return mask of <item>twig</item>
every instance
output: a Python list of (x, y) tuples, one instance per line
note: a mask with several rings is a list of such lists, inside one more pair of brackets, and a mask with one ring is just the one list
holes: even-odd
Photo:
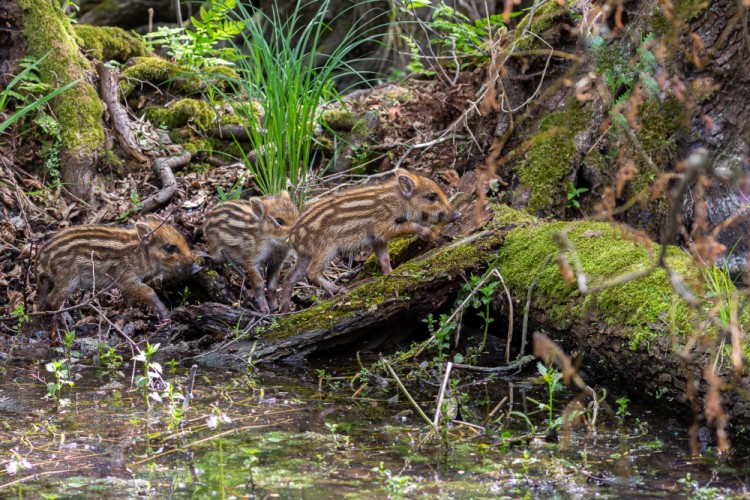
[(492, 274), (494, 274), (498, 276), (505, 291), (508, 300), (509, 308), (508, 329), (507, 333), (506, 350), (506, 354), (505, 358), (506, 364), (510, 364), (510, 350), (512, 341), (513, 333), (513, 322), (514, 312), (511, 294), (508, 288), (505, 283), (503, 278), (500, 272), (496, 268), (492, 270)]
[(189, 406), (190, 402), (193, 397), (193, 388), (198, 367), (195, 363), (190, 369), (187, 389), (185, 394), (183, 403), (182, 408), (182, 415), (184, 416)]
[(453, 365), (455, 368), (470, 371), (489, 373), (506, 372), (521, 368), (535, 359), (534, 355), (527, 355), (507, 365), (495, 367), (484, 367), (460, 364), (457, 363)]
[(179, 27), (182, 28), (184, 27), (183, 22), (181, 10), (181, 4), (180, 0), (174, 0), (175, 7), (176, 13), (176, 19)]
[(587, 385), (585, 390), (590, 393), (592, 397), (593, 409), (592, 413), (591, 426), (595, 428), (596, 424), (599, 408), (599, 399), (597, 398), (597, 394), (594, 389)]
[(29, 475), (0, 485), (0, 490), (12, 487), (19, 484), (29, 481), (35, 481), (43, 477), (60, 474), (71, 474), (86, 469), (90, 469), (93, 465), (87, 465), (73, 469), (67, 468), (61, 470), (45, 471)]
[(508, 399), (508, 397), (506, 396), (502, 398), (502, 399), (489, 413), (485, 419), (483, 421), (481, 425), (483, 427), (487, 425), (497, 412)]
[[(97, 307), (93, 303), (88, 305), (101, 316), (105, 321), (128, 341), (131, 350), (131, 354), (134, 359), (136, 356), (135, 351), (137, 351), (140, 355), (141, 351), (137, 344), (120, 328), (115, 324)], [(135, 363), (133, 363), (133, 371), (131, 375), (131, 385), (133, 384), (135, 373)]]
[(445, 373), (441, 387), (438, 395), (437, 406), (433, 423), (433, 428), (437, 429), (439, 421), (441, 414), (441, 410), (446, 388), (453, 365), (453, 362), (447, 361)]
[(405, 396), (416, 410), (421, 417), (428, 425), (433, 426), (433, 422), (429, 418), (419, 406), (409, 393), (399, 378), (386, 359), (381, 355), (379, 357), (382, 362)]
[(532, 296), (533, 290), (537, 284), (542, 272), (543, 272), (554, 254), (549, 254), (546, 258), (536, 275), (534, 279), (527, 289), (528, 290), (522, 325), (522, 330), (521, 347), (517, 359), (519, 359), (524, 354), (527, 342), (528, 322), (532, 300)]

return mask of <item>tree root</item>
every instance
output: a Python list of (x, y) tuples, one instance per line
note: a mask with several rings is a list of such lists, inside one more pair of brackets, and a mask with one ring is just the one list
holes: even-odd
[(145, 163), (149, 160), (143, 153), (135, 138), (127, 110), (120, 102), (118, 97), (119, 85), (118, 86), (119, 79), (115, 71), (100, 62), (96, 66), (97, 71), (100, 79), (100, 94), (103, 101), (106, 104), (112, 126), (119, 143), (123, 149), (127, 154), (141, 163)]
[(172, 169), (176, 167), (184, 167), (191, 161), (192, 157), (191, 152), (185, 152), (179, 155), (167, 157), (159, 158), (154, 161), (152, 168), (154, 173), (160, 178), (162, 185), (161, 189), (144, 201), (140, 211), (143, 213), (149, 213), (169, 203), (176, 189), (176, 181)]

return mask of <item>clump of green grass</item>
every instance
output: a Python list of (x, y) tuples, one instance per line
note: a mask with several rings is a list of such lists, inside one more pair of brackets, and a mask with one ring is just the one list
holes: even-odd
[[(283, 15), (275, 3), (266, 9), (269, 13), (239, 2), (234, 12), (243, 26), (240, 42), (234, 46), (248, 56), (235, 61), (238, 77), (224, 76), (223, 81), (229, 83), (226, 90), (211, 82), (217, 75), (202, 75), (208, 85), (213, 85), (224, 100), (232, 103), (235, 112), (245, 126), (253, 154), (243, 150), (245, 162), (263, 194), (275, 194), (291, 186), (295, 189), (304, 185), (309, 172), (312, 144), (321, 105), (337, 96), (334, 85), (339, 78), (354, 74), (365, 80), (365, 76), (351, 68), (353, 51), (365, 43), (377, 38), (377, 21), (358, 22), (353, 25), (329, 55), (321, 52), (324, 37), (331, 27), (346, 11), (340, 12), (331, 20), (325, 19), (331, 0), (318, 2), (298, 2), (293, 12)], [(312, 18), (303, 17), (303, 12), (313, 9)], [(260, 105), (248, 105), (248, 99)]]

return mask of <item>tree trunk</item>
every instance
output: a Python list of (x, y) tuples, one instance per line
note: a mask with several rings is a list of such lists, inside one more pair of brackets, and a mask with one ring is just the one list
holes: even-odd
[[(60, 141), (61, 145), (61, 180), (72, 194), (81, 198), (89, 199), (97, 162), (104, 145), (104, 131), (102, 123), (103, 108), (96, 90), (87, 78), (94, 73), (90, 64), (80, 52), (68, 19), (62, 12), (57, 3), (43, 0), (11, 0), (5, 3), (12, 17), (10, 25), (18, 27), (19, 31), (13, 31), (10, 38), (11, 46), (10, 54), (24, 53), (39, 59), (47, 55), (38, 68), (42, 81), (56, 88), (80, 79), (78, 84), (51, 101), (52, 110), (61, 127)], [(13, 62), (0, 60), (0, 66)]]
[[(707, 100), (700, 104), (700, 113), (694, 113), (689, 133), (678, 142), (678, 155), (683, 158), (697, 147), (708, 148), (714, 168), (727, 178), (721, 180), (717, 177), (708, 189), (706, 199), (708, 224), (711, 229), (743, 209), (740, 205), (750, 203), (750, 165), (748, 158), (750, 143), (750, 84), (750, 70), (748, 63), (750, 52), (747, 27), (748, 9), (736, 0), (716, 0), (690, 24), (690, 32), (685, 33), (681, 40), (681, 47), (693, 47), (695, 41), (688, 36), (696, 33), (705, 49), (704, 56), (699, 62), (690, 57), (694, 52), (687, 50), (676, 50), (677, 68), (683, 74), (688, 75), (686, 82), (689, 87), (709, 90)], [(750, 223), (745, 216), (741, 222), (720, 232), (719, 240), (732, 254), (730, 261), (732, 269), (738, 275), (747, 268), (747, 256), (750, 249)], [(688, 207), (687, 214), (690, 220), (695, 220), (692, 207)], [(736, 182), (740, 177), (745, 177), (744, 181)], [(750, 285), (750, 274), (745, 281)]]

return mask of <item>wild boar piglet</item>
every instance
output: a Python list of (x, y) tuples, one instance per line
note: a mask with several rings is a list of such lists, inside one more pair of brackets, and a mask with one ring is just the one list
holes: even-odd
[[(209, 255), (217, 262), (229, 262), (243, 278), (251, 283), (258, 308), (262, 313), (268, 313), (277, 307), (277, 290), (281, 268), (289, 249), (286, 240), (289, 231), (299, 216), (299, 211), (285, 190), (278, 196), (257, 197), (245, 200), (223, 202), (208, 213), (204, 227), (204, 232), (208, 245)], [(267, 282), (267, 290), (264, 295), (264, 282), (262, 274), (265, 267)]]
[(150, 304), (159, 319), (169, 318), (169, 312), (152, 287), (145, 283), (158, 279), (175, 280), (186, 278), (202, 269), (195, 262), (185, 239), (174, 227), (154, 216), (148, 216), (130, 228), (107, 225), (84, 225), (70, 227), (57, 232), (37, 252), (37, 278), (39, 310), (58, 310), (71, 293), (79, 289), (107, 289), (113, 287), (120, 289), (128, 300), (133, 299)]
[(289, 235), (289, 244), (298, 256), (297, 264), (284, 280), (281, 307), (283, 312), (288, 310), (294, 286), (306, 274), (310, 281), (319, 285), (329, 294), (348, 293), (346, 289), (334, 285), (323, 276), (324, 269), (339, 254), (350, 254), (369, 248), (373, 248), (384, 275), (392, 271), (388, 251), (388, 240), (415, 233), (430, 240), (436, 236), (434, 228), (455, 220), (460, 216), (460, 212), (453, 209), (445, 195), (438, 185), (427, 177), (399, 170), (394, 177), (382, 183), (353, 188), (321, 199), (305, 208)]

